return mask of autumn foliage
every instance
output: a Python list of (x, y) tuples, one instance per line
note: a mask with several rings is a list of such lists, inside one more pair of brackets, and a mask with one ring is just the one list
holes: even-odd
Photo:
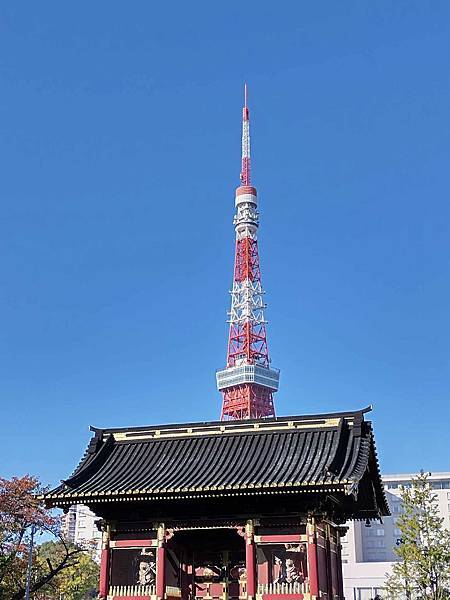
[[(19, 600), (25, 597), (26, 577), (29, 556), (30, 538), (32, 527), (38, 539), (40, 535), (48, 542), (40, 546), (36, 544), (33, 554), (33, 565), (30, 590), (32, 594), (46, 590), (50, 591), (59, 577), (59, 582), (63, 581), (62, 573), (71, 571), (71, 579), (75, 576), (76, 567), (81, 560), (85, 564), (86, 560), (81, 549), (67, 544), (60, 534), (60, 520), (47, 509), (40, 497), (44, 490), (37, 478), (27, 475), (10, 479), (0, 478), (0, 599)], [(53, 543), (52, 552), (49, 553), (49, 545)], [(95, 566), (90, 565), (91, 571), (95, 572)]]

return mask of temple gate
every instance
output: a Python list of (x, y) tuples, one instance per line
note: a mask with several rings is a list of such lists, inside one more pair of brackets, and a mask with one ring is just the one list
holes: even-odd
[(71, 477), (45, 496), (47, 504), (67, 509), (76, 502), (86, 504), (101, 518), (98, 523), (103, 532), (99, 599), (195, 600), (244, 600), (343, 599), (340, 537), (345, 534), (344, 522), (348, 519), (376, 519), (388, 513), (378, 467), (371, 424), (364, 419), (365, 410), (355, 412), (267, 419), (119, 429), (97, 429), (80, 464)]

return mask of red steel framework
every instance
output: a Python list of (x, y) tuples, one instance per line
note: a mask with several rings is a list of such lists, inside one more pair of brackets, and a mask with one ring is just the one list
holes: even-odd
[(247, 101), (247, 87), (245, 84), (245, 98), (243, 110), (242, 139), (241, 185), (236, 190), (236, 214), (234, 220), (236, 235), (235, 260), (231, 307), (227, 358), (227, 367), (217, 373), (218, 388), (223, 392), (223, 398), (221, 420), (271, 417), (275, 416), (273, 394), (278, 388), (279, 371), (270, 367), (264, 312), (265, 307), (262, 290), (257, 234), (259, 224), (256, 189), (251, 185), (250, 174), (251, 169), (250, 156), (249, 111)]
[[(258, 361), (268, 367), (269, 359), (267, 343), (265, 322), (253, 322), (249, 319), (244, 321), (230, 322), (227, 362), (227, 366), (236, 366), (236, 362), (244, 357), (250, 363)], [(258, 247), (257, 240), (246, 237), (236, 241), (234, 277), (234, 282), (243, 283), (247, 281), (261, 283)]]

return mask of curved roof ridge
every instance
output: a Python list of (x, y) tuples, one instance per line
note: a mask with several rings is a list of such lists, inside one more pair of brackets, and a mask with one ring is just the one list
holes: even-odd
[[(371, 440), (368, 460), (368, 464), (372, 463), (375, 470), (376, 476), (381, 483), (382, 479), (381, 473), (376, 445), (375, 438), (372, 427), (370, 423), (368, 423), (368, 426)], [(383, 505), (384, 511), (384, 515), (391, 515), (385, 492), (384, 485), (380, 485), (380, 489), (376, 488), (376, 495), (380, 505)]]
[(97, 442), (95, 450), (93, 452), (89, 452), (92, 442), (96, 440), (96, 435), (92, 439), (84, 456), (92, 456), (91, 460), (81, 461), (74, 473), (67, 479), (61, 481), (64, 485), (70, 488), (74, 487), (82, 483), (84, 479), (90, 475), (95, 467), (100, 468), (108, 456), (114, 443), (114, 437), (110, 434), (105, 442), (101, 443), (101, 445)]
[(103, 430), (97, 428), (89, 427), (90, 431), (94, 431), (95, 433), (93, 437), (90, 440), (82, 456), (77, 465), (69, 477), (65, 480), (61, 480), (64, 484), (64, 482), (73, 478), (85, 468), (92, 462), (99, 447), (102, 442), (102, 438)]
[(211, 426), (218, 426), (228, 428), (239, 428), (245, 426), (257, 425), (263, 427), (290, 421), (313, 420), (317, 419), (350, 418), (362, 415), (373, 410), (372, 404), (363, 408), (347, 411), (297, 415), (290, 415), (273, 417), (261, 419), (250, 419), (223, 421), (203, 421), (183, 423), (170, 423), (142, 426), (138, 426), (103, 428), (99, 428), (91, 425), (89, 429), (97, 434), (104, 434), (134, 431), (160, 430), (174, 428), (181, 428), (186, 429), (191, 428), (201, 428)]

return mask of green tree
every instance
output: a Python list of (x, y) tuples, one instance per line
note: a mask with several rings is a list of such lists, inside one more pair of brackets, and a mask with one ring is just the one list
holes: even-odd
[[(41, 588), (36, 598), (74, 600), (84, 600), (88, 598), (96, 597), (97, 593), (99, 576), (99, 566), (93, 559), (92, 555), (86, 551), (82, 551), (77, 554), (76, 561), (56, 575), (48, 584)], [(43, 570), (48, 562), (58, 564), (64, 557), (66, 550), (60, 542), (49, 541), (44, 543), (38, 547), (36, 559), (38, 570)], [(69, 546), (69, 550), (76, 550), (76, 546)]]
[(436, 496), (433, 492), (426, 473), (422, 472), (412, 480), (411, 487), (403, 487), (401, 494), (403, 510), (397, 521), (397, 526), (401, 532), (401, 542), (395, 550), (400, 560), (394, 564), (392, 574), (387, 581), (387, 590), (390, 597), (395, 598), (405, 597), (412, 600), (446, 600), (450, 598), (450, 533), (443, 525), (443, 520), (439, 515)]

